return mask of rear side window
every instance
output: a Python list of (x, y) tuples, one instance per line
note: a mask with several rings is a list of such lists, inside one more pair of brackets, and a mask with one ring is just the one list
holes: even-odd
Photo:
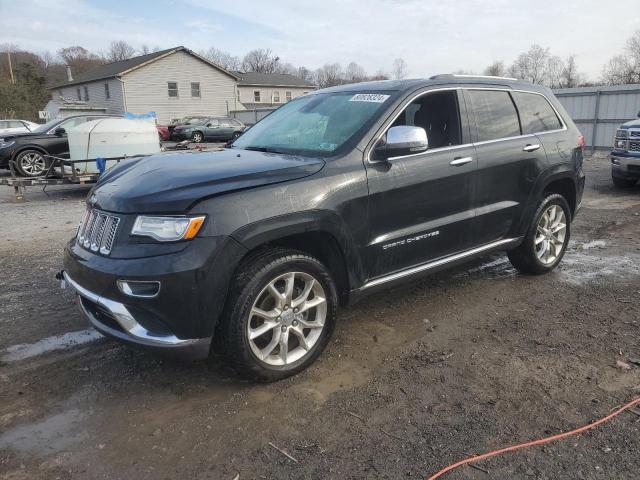
[(530, 134), (552, 130), (561, 129), (562, 125), (558, 117), (546, 98), (538, 94), (519, 92), (514, 92), (513, 96), (519, 111), (523, 134)]
[(509, 93), (504, 91), (471, 90), (467, 91), (471, 100), (473, 111), (475, 115), (475, 121), (477, 129), (477, 141), (485, 141), (511, 137), (520, 135), (520, 127), (517, 112)]

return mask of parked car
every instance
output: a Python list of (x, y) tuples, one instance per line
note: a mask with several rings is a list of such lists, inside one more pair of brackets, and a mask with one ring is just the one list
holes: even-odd
[(173, 119), (168, 125), (158, 125), (158, 130), (163, 129), (163, 136), (165, 128), (168, 133), (168, 138), (162, 140), (171, 140), (171, 134), (176, 126), (195, 124), (199, 124), (205, 121), (210, 117), (206, 116), (188, 116), (181, 118), (177, 119)]
[(156, 125), (156, 128), (158, 132), (159, 139), (161, 142), (170, 140), (170, 132), (168, 127), (163, 125)]
[(548, 88), (508, 79), (443, 75), (424, 80), (370, 82), (326, 88), (292, 100), (252, 127), (225, 150), (188, 155), (162, 155), (129, 160), (110, 169), (89, 192), (86, 212), (76, 235), (65, 247), (63, 279), (77, 291), (85, 314), (98, 331), (130, 344), (206, 356), (211, 348), (223, 352), (238, 372), (252, 378), (274, 381), (303, 370), (319, 356), (334, 329), (338, 307), (381, 289), (490, 253), (506, 249), (513, 265), (524, 274), (544, 274), (559, 265), (569, 242), (571, 223), (580, 206), (584, 185), (582, 138), (572, 120)]
[(22, 133), (27, 133), (39, 127), (39, 124), (31, 122), (25, 120), (11, 119), (4, 120), (0, 120), (0, 138), (6, 135), (10, 135)]
[(613, 150), (610, 155), (612, 170), (612, 180), (615, 186), (621, 188), (632, 188), (640, 178), (640, 119), (625, 122), (617, 129), (615, 137)]
[(31, 132), (6, 136), (0, 140), (0, 168), (8, 169), (10, 161), (14, 162), (18, 174), (29, 177), (35, 177), (46, 173), (51, 161), (45, 155), (50, 155), (67, 158), (69, 153), (69, 148), (66, 134), (67, 130), (79, 124), (92, 120), (110, 116), (108, 115), (77, 115), (61, 119), (56, 119), (40, 126)]
[(171, 133), (171, 139), (179, 141), (191, 139), (194, 142), (198, 143), (206, 141), (225, 141), (234, 140), (242, 134), (246, 127), (238, 120), (226, 117), (211, 117), (198, 122), (176, 126)]

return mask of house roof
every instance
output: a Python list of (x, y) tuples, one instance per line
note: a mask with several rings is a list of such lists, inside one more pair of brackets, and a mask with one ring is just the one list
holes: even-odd
[(238, 75), (228, 71), (205, 58), (182, 46), (172, 48), (147, 54), (120, 61), (99, 65), (92, 69), (84, 73), (78, 75), (74, 75), (74, 81), (66, 82), (50, 87), (51, 89), (101, 80), (120, 76), (154, 61), (179, 51), (184, 51), (191, 55), (234, 78), (239, 79)]
[(268, 86), (291, 87), (317, 87), (313, 83), (299, 78), (289, 74), (275, 73), (243, 72), (234, 72), (240, 79), (238, 85), (241, 86)]

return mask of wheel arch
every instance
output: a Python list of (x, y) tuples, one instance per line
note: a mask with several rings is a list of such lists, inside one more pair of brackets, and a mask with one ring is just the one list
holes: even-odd
[(40, 152), (44, 154), (45, 155), (49, 155), (49, 153), (44, 147), (37, 145), (24, 145), (26, 146), (21, 146), (14, 152), (12, 157), (11, 160), (14, 161), (17, 159), (18, 155), (27, 150), (35, 150)]
[(517, 234), (521, 235), (525, 235), (528, 229), (531, 217), (535, 212), (541, 199), (547, 194), (552, 193), (557, 193), (561, 195), (566, 199), (571, 211), (571, 220), (574, 216), (577, 208), (577, 194), (576, 175), (574, 171), (565, 165), (558, 165), (542, 173), (539, 177), (531, 194), (518, 226)]
[(320, 260), (330, 271), (335, 281), (342, 305), (348, 302), (349, 291), (361, 284), (364, 278), (362, 263), (350, 233), (338, 215), (327, 211), (311, 211), (280, 216), (247, 225), (234, 232), (231, 236), (248, 249), (245, 258), (260, 250), (275, 247), (290, 248), (304, 252)]

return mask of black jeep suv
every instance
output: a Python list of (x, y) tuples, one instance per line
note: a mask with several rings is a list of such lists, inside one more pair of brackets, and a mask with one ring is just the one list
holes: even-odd
[(91, 323), (101, 332), (131, 344), (207, 355), (210, 349), (223, 352), (239, 372), (254, 378), (272, 381), (300, 371), (316, 359), (326, 345), (334, 327), (338, 307), (371, 292), (498, 250), (506, 250), (512, 263), (522, 272), (539, 275), (557, 267), (569, 242), (571, 222), (580, 204), (584, 185), (582, 136), (549, 89), (509, 79), (440, 75), (427, 80), (389, 81), (353, 84), (316, 91), (285, 104), (249, 130), (224, 151), (182, 155), (160, 155), (128, 160), (108, 170), (89, 193), (86, 212), (75, 237), (66, 245), (63, 277), (79, 294), (81, 306)]

